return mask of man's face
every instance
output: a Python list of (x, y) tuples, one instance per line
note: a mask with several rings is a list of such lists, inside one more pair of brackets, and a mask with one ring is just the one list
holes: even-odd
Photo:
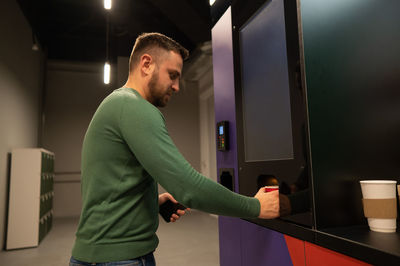
[(158, 107), (165, 107), (173, 93), (177, 93), (179, 90), (179, 84), (183, 62), (181, 56), (173, 51), (169, 51), (164, 54), (159, 60), (158, 64), (156, 63), (155, 69), (152, 75), (148, 84), (151, 98), (150, 102), (154, 105)]

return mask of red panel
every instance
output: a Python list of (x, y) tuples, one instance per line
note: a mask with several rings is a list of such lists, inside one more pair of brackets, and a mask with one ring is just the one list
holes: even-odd
[(305, 242), (305, 249), (306, 265), (309, 266), (339, 266), (337, 265), (344, 266), (364, 266), (371, 265), (353, 258), (333, 251), (307, 242)]
[(291, 259), (294, 266), (305, 266), (305, 242), (301, 240), (285, 235), (284, 235)]

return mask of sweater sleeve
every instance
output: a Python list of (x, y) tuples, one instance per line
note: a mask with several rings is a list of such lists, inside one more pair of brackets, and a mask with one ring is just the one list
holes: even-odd
[(221, 185), (203, 176), (192, 167), (180, 153), (170, 137), (166, 128), (164, 118), (159, 110), (143, 99), (137, 99), (133, 102), (127, 96), (121, 108), (120, 127), (121, 133), (128, 146), (142, 166), (152, 177), (181, 203), (187, 207), (215, 214), (229, 216), (245, 218), (254, 218), (258, 216), (260, 211), (260, 203), (256, 198), (248, 197), (232, 192)]

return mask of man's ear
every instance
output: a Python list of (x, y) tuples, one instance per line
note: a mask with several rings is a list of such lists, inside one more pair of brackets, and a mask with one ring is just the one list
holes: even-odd
[(143, 54), (140, 59), (140, 64), (141, 70), (144, 74), (148, 75), (152, 74), (153, 71), (155, 66), (154, 61), (151, 55), (147, 54)]

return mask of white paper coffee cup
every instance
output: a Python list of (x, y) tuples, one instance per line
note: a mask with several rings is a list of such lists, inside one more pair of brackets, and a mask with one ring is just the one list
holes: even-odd
[[(378, 199), (376, 200), (392, 199), (396, 200), (396, 185), (397, 181), (393, 180), (364, 180), (360, 182), (362, 191), (363, 199)], [(371, 231), (382, 232), (387, 233), (396, 232), (396, 218), (379, 218), (367, 217), (369, 226)], [(382, 206), (383, 209), (387, 206)], [(364, 208), (364, 214), (366, 211)]]

